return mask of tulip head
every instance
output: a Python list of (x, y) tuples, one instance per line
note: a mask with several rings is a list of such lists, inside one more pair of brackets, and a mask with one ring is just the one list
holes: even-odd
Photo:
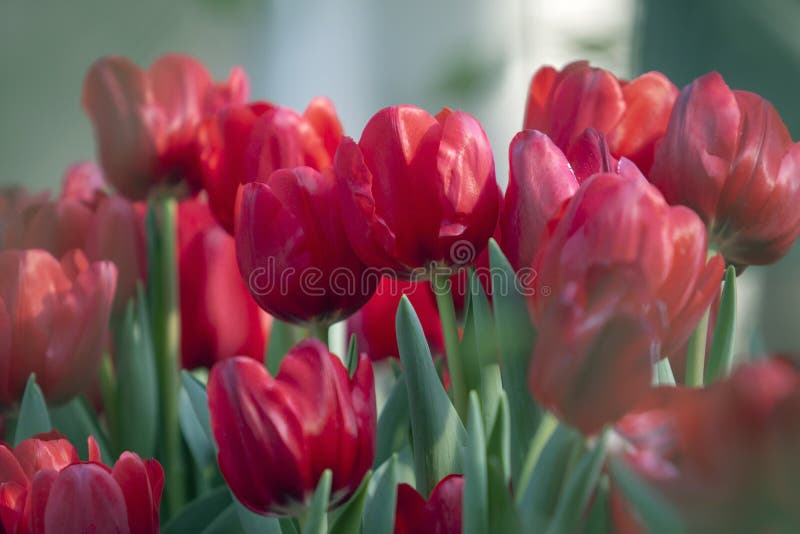
[(397, 500), (395, 516), (395, 534), (411, 534), (423, 532), (429, 532), (437, 534), (460, 534), (462, 530), (462, 509), (464, 478), (460, 475), (449, 475), (443, 479), (434, 487), (428, 500), (421, 495), (409, 484), (400, 484), (397, 489)]

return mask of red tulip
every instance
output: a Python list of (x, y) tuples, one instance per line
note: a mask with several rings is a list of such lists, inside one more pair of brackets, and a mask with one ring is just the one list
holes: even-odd
[(152, 187), (170, 181), (185, 182), (192, 189), (200, 186), (196, 141), (196, 129), (201, 120), (229, 104), (243, 104), (247, 99), (249, 89), (246, 75), (239, 66), (233, 69), (226, 83), (217, 84), (203, 65), (192, 57), (173, 54), (160, 57), (148, 70), (143, 70), (126, 58), (115, 56), (100, 58), (90, 69), (84, 82), (82, 102), (84, 109), (93, 123), (100, 161), (108, 181), (124, 196), (136, 200), (145, 198)]
[(549, 66), (541, 68), (532, 78), (524, 123), (525, 129), (536, 129), (548, 134), (562, 151), (567, 151), (586, 128), (593, 128), (607, 136), (611, 153), (618, 158), (624, 157), (631, 160), (647, 174), (652, 164), (655, 146), (664, 135), (678, 90), (665, 76), (657, 72), (649, 72), (629, 82), (617, 78), (608, 71), (592, 67), (585, 60), (569, 64), (560, 72)]
[(335, 179), (329, 172), (324, 174), (309, 167), (276, 170), (265, 183), (257, 182), (244, 185), (236, 233), (236, 246), (239, 269), (257, 303), (271, 315), (293, 323), (330, 323), (346, 318), (367, 302), (374, 292), (379, 280), (379, 273), (370, 273), (352, 250), (342, 225), (343, 212), (335, 196)]
[(357, 312), (347, 322), (349, 336), (355, 334), (359, 351), (367, 353), (373, 361), (389, 358), (399, 358), (395, 324), (396, 313), (402, 296), (405, 295), (409, 298), (420, 321), (431, 351), (435, 355), (445, 354), (443, 336), (435, 296), (428, 282), (407, 282), (383, 277), (374, 296)]
[(800, 499), (800, 461), (796, 452), (800, 447), (800, 376), (795, 365), (779, 357), (740, 366), (729, 379), (714, 384), (705, 389), (661, 388), (617, 424), (616, 431), (628, 442), (622, 457), (644, 481), (673, 504), (686, 524), (688, 532), (725, 532), (738, 533), (795, 532), (800, 519), (797, 503)]
[(8, 405), (20, 399), (30, 373), (36, 373), (37, 382), (50, 402), (65, 402), (84, 391), (93, 381), (101, 362), (118, 270), (109, 262), (89, 263), (79, 250), (64, 257), (61, 264), (46, 251), (33, 249), (24, 251), (12, 250), (0, 251), (0, 403)]
[(771, 104), (753, 93), (730, 90), (719, 74), (714, 72), (701, 77), (683, 89), (677, 102), (665, 137), (658, 150), (650, 179), (663, 193), (669, 203), (688, 205), (699, 214), (707, 226), (712, 246), (720, 250), (728, 262), (738, 265), (757, 265), (773, 263), (785, 255), (800, 234), (800, 211), (796, 208), (800, 200), (800, 143), (793, 143), (786, 127)]
[(309, 166), (320, 171), (331, 168), (334, 154), (342, 135), (342, 128), (332, 103), (327, 98), (314, 98), (302, 115), (290, 109), (263, 102), (252, 103), (247, 106), (234, 106), (220, 111), (217, 115), (204, 121), (199, 130), (203, 176), (203, 183), (208, 193), (210, 206), (222, 226), (233, 235), (234, 229), (236, 197), (239, 186), (257, 180), (259, 176), (266, 178), (275, 170), (300, 166)]
[(427, 501), (411, 486), (407, 484), (399, 484), (397, 491), (397, 500), (395, 518), (395, 534), (418, 534), (423, 532), (431, 534), (460, 534), (462, 530), (462, 500), (464, 480), (461, 475), (450, 475), (439, 482), (432, 491), (430, 497)]
[(103, 464), (96, 443), (89, 437), (89, 462), (81, 462), (74, 447), (56, 432), (27, 439), (13, 449), (0, 443), (0, 518), (4, 532), (11, 534), (40, 533), (77, 534), (88, 532), (111, 532), (140, 534), (159, 533), (159, 510), (164, 478), (160, 464), (154, 459), (142, 460), (136, 453), (124, 452), (111, 470)]
[(217, 224), (207, 205), (198, 199), (181, 201), (178, 210), (178, 250), (179, 290), (181, 313), (181, 347), (183, 367), (189, 369), (202, 366), (210, 367), (217, 361), (235, 356), (248, 356), (262, 362), (272, 319), (258, 307), (251, 297), (237, 267), (234, 239)]
[(245, 358), (234, 358), (220, 362), (213, 367), (208, 384), (209, 405), (212, 430), (219, 449), (218, 460), (223, 476), (237, 498), (252, 511), (266, 515), (292, 514), (308, 505), (320, 478), (326, 469), (332, 470), (331, 506), (343, 502), (356, 490), (374, 458), (376, 439), (376, 408), (372, 367), (366, 355), (362, 354), (352, 380), (339, 359), (330, 353), (319, 341), (311, 339), (302, 342), (291, 349), (282, 362), (279, 373), (273, 379), (261, 363)]
[(408, 279), (430, 268), (433, 263), (460, 266), (472, 263), (483, 248), (495, 229), (501, 194), (495, 180), (493, 157), (487, 138), (478, 121), (464, 112), (444, 110), (435, 117), (420, 109), (410, 106), (383, 108), (366, 125), (358, 144), (346, 137), (334, 157), (336, 173), (341, 182), (342, 214), (350, 241), (360, 258), (371, 267), (390, 269), (395, 276)]

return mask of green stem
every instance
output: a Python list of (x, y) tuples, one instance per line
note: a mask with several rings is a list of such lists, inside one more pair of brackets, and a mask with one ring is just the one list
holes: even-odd
[(460, 355), (459, 344), (458, 327), (451, 290), (450, 278), (447, 273), (434, 273), (432, 280), (445, 341), (446, 355), (450, 381), (450, 389), (455, 407), (462, 421), (466, 421), (468, 401), (464, 375), (463, 362)]
[(537, 428), (524, 462), (518, 485), (519, 491), (518, 498), (521, 499), (530, 480), (546, 444), (557, 428), (559, 423), (558, 419), (551, 412), (544, 412)]
[(706, 310), (700, 322), (692, 335), (688, 344), (686, 374), (685, 381), (687, 386), (692, 387), (702, 387), (704, 379), (704, 370), (706, 351), (707, 334), (710, 314), (710, 310)]
[(105, 414), (112, 445), (116, 453), (118, 449), (117, 421), (118, 417), (117, 410), (118, 410), (116, 393), (115, 378), (111, 357), (105, 353), (99, 371), (98, 380), (105, 410)]
[(318, 323), (314, 322), (310, 328), (311, 332), (311, 336), (316, 338), (320, 341), (327, 346), (329, 346), (329, 325), (326, 323)]

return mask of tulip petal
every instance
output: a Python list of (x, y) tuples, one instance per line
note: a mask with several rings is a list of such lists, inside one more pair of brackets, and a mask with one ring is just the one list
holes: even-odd
[(151, 533), (156, 534), (159, 530), (159, 500), (160, 494), (154, 495), (148, 469), (143, 461), (134, 453), (124, 452), (116, 462), (112, 471), (112, 476), (122, 490), (125, 500), (127, 513), (131, 532), (146, 534)]

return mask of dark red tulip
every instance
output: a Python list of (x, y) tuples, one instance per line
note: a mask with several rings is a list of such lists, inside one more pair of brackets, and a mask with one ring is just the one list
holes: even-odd
[(202, 366), (210, 367), (217, 361), (235, 356), (248, 356), (263, 362), (265, 346), (269, 336), (271, 317), (261, 310), (253, 300), (238, 270), (234, 239), (217, 224), (206, 203), (195, 198), (178, 203), (178, 250), (179, 290), (181, 313), (181, 347), (183, 367), (189, 369)]
[(164, 479), (163, 471), (159, 463), (154, 459), (143, 460), (133, 452), (123, 452), (112, 469), (103, 464), (96, 443), (89, 437), (89, 462), (81, 462), (73, 445), (54, 431), (24, 441), (13, 449), (0, 443), (0, 518), (4, 532), (10, 534), (80, 534), (88, 532), (109, 532), (139, 534), (158, 533), (160, 500)]
[(632, 469), (675, 507), (689, 532), (719, 532), (742, 533), (795, 532), (800, 519), (797, 503), (800, 498), (800, 457), (796, 454), (800, 444), (800, 376), (795, 365), (781, 358), (773, 358), (740, 366), (729, 379), (714, 384), (704, 389), (660, 388), (616, 425), (617, 433), (628, 443), (621, 455)]
[(711, 245), (722, 252), (728, 262), (740, 266), (773, 263), (785, 255), (800, 234), (800, 211), (796, 208), (800, 200), (800, 143), (793, 143), (786, 127), (771, 104), (751, 92), (730, 90), (718, 73), (714, 72), (699, 78), (682, 90), (672, 115), (666, 135), (658, 150), (650, 179), (663, 193), (668, 202), (689, 206), (698, 213), (708, 227)]
[(358, 144), (346, 137), (334, 157), (336, 173), (341, 182), (342, 216), (350, 240), (359, 257), (370, 266), (389, 270), (396, 276), (409, 279), (415, 271), (424, 273), (435, 263), (458, 266), (471, 264), (484, 247), (495, 229), (500, 200), (500, 191), (496, 183), (491, 149), (486, 136), (478, 121), (464, 112), (444, 110), (435, 117), (423, 110), (408, 105), (382, 109), (367, 122)]
[(450, 475), (439, 482), (432, 491), (430, 497), (427, 501), (411, 486), (407, 484), (400, 484), (397, 489), (397, 501), (395, 517), (395, 534), (417, 534), (423, 532), (433, 534), (460, 534), (462, 530), (462, 506), (464, 479), (459, 475)]
[(308, 505), (320, 478), (326, 469), (332, 470), (331, 506), (343, 502), (356, 490), (374, 458), (376, 439), (376, 408), (372, 368), (367, 356), (362, 353), (352, 380), (341, 361), (317, 340), (309, 339), (295, 346), (285, 357), (276, 378), (271, 377), (262, 364), (248, 358), (234, 358), (220, 362), (212, 368), (208, 385), (209, 405), (212, 430), (219, 449), (218, 460), (223, 476), (237, 498), (252, 511), (266, 515), (283, 515), (295, 513)]
[(89, 263), (81, 252), (76, 250), (64, 257), (61, 263), (44, 250), (32, 249), (23, 251), (15, 250), (0, 251), (0, 403), (9, 405), (20, 399), (29, 375), (35, 372), (37, 380), (48, 400), (56, 403), (66, 401), (86, 390), (96, 376), (102, 357), (118, 270), (109, 262)]
[(624, 157), (631, 160), (647, 174), (652, 164), (655, 146), (664, 135), (678, 90), (662, 73), (648, 72), (629, 82), (617, 78), (607, 70), (592, 67), (585, 60), (569, 64), (560, 72), (548, 66), (537, 71), (531, 82), (524, 124), (524, 128), (539, 130), (549, 135), (560, 149), (567, 152), (578, 137), (588, 128), (593, 128), (607, 136), (611, 153), (617, 158)]
[(249, 90), (246, 74), (239, 66), (233, 69), (226, 83), (215, 83), (207, 69), (198, 61), (189, 56), (170, 54), (161, 57), (145, 71), (126, 58), (115, 56), (101, 58), (91, 66), (84, 82), (82, 104), (94, 127), (99, 159), (107, 179), (122, 195), (135, 200), (144, 199), (152, 187), (162, 183), (183, 182), (193, 189), (200, 186), (199, 165), (197, 160), (196, 129), (201, 120), (229, 104), (245, 104)]
[(432, 354), (441, 355), (445, 354), (443, 336), (435, 296), (428, 282), (408, 282), (383, 277), (374, 295), (366, 304), (347, 321), (348, 336), (355, 334), (359, 351), (367, 353), (372, 360), (378, 360), (386, 358), (399, 358), (395, 324), (395, 318), (402, 295), (408, 296), (420, 321)]
[(341, 222), (345, 216), (335, 193), (335, 179), (330, 172), (321, 173), (309, 167), (276, 170), (265, 183), (255, 182), (244, 185), (236, 230), (236, 248), (240, 272), (257, 303), (271, 315), (292, 323), (331, 323), (348, 317), (369, 300), (378, 284), (380, 273), (369, 272), (353, 251)]

